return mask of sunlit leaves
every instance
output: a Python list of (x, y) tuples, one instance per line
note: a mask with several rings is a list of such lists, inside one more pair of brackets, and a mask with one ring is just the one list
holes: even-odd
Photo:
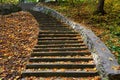
[(2, 0), (0, 3), (5, 3), (10, 4), (13, 3), (11, 4), (16, 4), (20, 1), (18, 0)]

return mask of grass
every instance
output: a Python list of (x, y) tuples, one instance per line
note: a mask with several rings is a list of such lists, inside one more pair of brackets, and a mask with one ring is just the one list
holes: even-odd
[(106, 0), (105, 5), (105, 10), (107, 14), (103, 15), (97, 14), (99, 15), (95, 15), (94, 12), (96, 8), (97, 4), (98, 3), (93, 1), (95, 0), (82, 0), (82, 1), (78, 3), (78, 2), (76, 3), (75, 1), (74, 5), (71, 5), (71, 3), (65, 3), (67, 2), (61, 3), (48, 3), (44, 4), (56, 10), (69, 18), (71, 18), (73, 20), (86, 26), (94, 32), (107, 46), (115, 56), (119, 63), (120, 63), (120, 4), (119, 0), (113, 0), (115, 1), (110, 0)]

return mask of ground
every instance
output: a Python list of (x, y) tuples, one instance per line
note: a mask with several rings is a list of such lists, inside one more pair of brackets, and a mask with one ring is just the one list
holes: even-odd
[(29, 57), (32, 50), (32, 49), (37, 42), (37, 38), (39, 31), (38, 25), (39, 27), (39, 25), (32, 15), (28, 12), (26, 12), (20, 11), (22, 12), (13, 13), (8, 15), (2, 16), (0, 16), (0, 47), (0, 77), (4, 78), (4, 80), (11, 80), (19, 78), (21, 71), (24, 70), (25, 66), (26, 63)]
[[(8, 15), (2, 16), (0, 14), (0, 80), (3, 78), (6, 80), (10, 80), (17, 79), (20, 77), (21, 71), (25, 69), (25, 64), (26, 64), (32, 50), (32, 49), (37, 42), (37, 38), (39, 31), (38, 25), (39, 27), (39, 25), (32, 15), (28, 12), (26, 12), (20, 11), (22, 12), (13, 13)], [(86, 14), (82, 15), (77, 15), (73, 13), (74, 16), (72, 17), (66, 14), (66, 11), (61, 11), (64, 15), (81, 24), (86, 26), (86, 28), (88, 28), (92, 30), (97, 36), (101, 38), (102, 41), (108, 45), (108, 47), (112, 47), (107, 43), (109, 39), (110, 40), (109, 44), (113, 43), (117, 45), (119, 47), (120, 45), (118, 37), (120, 36), (114, 36), (114, 38), (112, 34), (109, 34), (110, 32), (109, 28), (108, 30), (103, 28), (97, 27), (96, 25), (92, 25), (95, 18), (91, 18), (91, 21), (88, 21), (88, 16), (87, 18)], [(59, 6), (54, 6), (48, 5), (48, 6), (57, 10), (60, 11), (61, 7)], [(114, 55), (118, 56), (118, 52), (111, 50)], [(75, 9), (71, 9), (74, 11), (70, 11), (68, 12), (73, 12), (77, 10)], [(103, 20), (104, 16), (101, 16), (100, 19)], [(49, 78), (45, 80), (49, 80), (51, 78)], [(113, 48), (114, 50), (114, 46), (112, 46)]]

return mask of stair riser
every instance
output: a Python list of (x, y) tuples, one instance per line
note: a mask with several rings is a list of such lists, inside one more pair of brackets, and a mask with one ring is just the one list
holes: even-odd
[(41, 34), (79, 34), (79, 33), (71, 31), (64, 31), (66, 32), (63, 31), (54, 32), (56, 31), (47, 32), (49, 31), (45, 32), (47, 31), (42, 31), (38, 33)]
[(44, 40), (47, 41), (45, 40), (54, 41), (56, 40), (57, 41), (63, 40), (66, 41), (70, 40), (68, 41), (79, 40), (74, 38), (74, 39), (63, 38), (59, 39), (61, 38), (56, 39), (58, 38), (54, 39), (50, 38), (46, 39), (48, 38), (39, 38), (38, 40), (40, 41)]
[(89, 53), (65, 53), (67, 54), (63, 53), (47, 53), (49, 54), (45, 53), (44, 54), (42, 53), (43, 54), (38, 53), (34, 54), (36, 53), (32, 53), (31, 56), (31, 57), (38, 56), (73, 56), (78, 55), (82, 56), (87, 55), (92, 55)]
[(62, 72), (38, 72), (34, 73), (30, 72), (32, 73), (24, 73), (23, 72), (22, 77), (30, 76), (43, 77), (54, 77), (52, 76), (59, 77), (89, 77), (87, 76), (91, 77), (96, 76), (99, 74), (97, 73), (86, 73), (80, 72), (82, 73), (78, 72), (79, 73), (75, 72), (67, 72), (69, 73)]
[(94, 59), (91, 58), (85, 58), (87, 59), (83, 58), (84, 59), (80, 58), (82, 59), (78, 58), (79, 59), (75, 58), (72, 59), (68, 58), (64, 58), (62, 59), (58, 58), (54, 59), (50, 58), (38, 58), (40, 59), (34, 58), (30, 58), (30, 60), (28, 61), (33, 62), (43, 62), (41, 61), (46, 62), (50, 62), (63, 61), (67, 62), (68, 61), (74, 62), (78, 61), (76, 62), (81, 61), (86, 61), (86, 62)]
[(70, 65), (66, 64), (68, 65), (64, 65), (60, 64), (62, 65), (58, 65), (54, 64), (56, 65), (26, 65), (26, 69), (34, 69), (45, 68), (43, 69), (47, 68), (52, 69), (57, 68), (55, 69), (63, 68), (68, 69), (81, 68), (81, 69), (84, 68), (82, 69), (87, 68), (94, 68), (96, 66), (94, 65)]
[(50, 42), (38, 42), (38, 45), (44, 45), (42, 44), (46, 45), (50, 44), (49, 45), (51, 44), (53, 45), (57, 44), (55, 45), (60, 44), (79, 44), (83, 42), (78, 41), (80, 42), (52, 42), (48, 41)]

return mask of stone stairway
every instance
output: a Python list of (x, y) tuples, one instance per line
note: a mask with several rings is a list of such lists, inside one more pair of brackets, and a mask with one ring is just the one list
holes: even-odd
[(74, 30), (69, 26), (65, 25), (65, 24), (58, 21), (56, 19), (49, 16), (41, 13), (39, 12), (31, 12), (35, 17), (36, 18), (40, 25), (40, 31), (37, 44), (34, 48), (28, 63), (26, 66), (26, 70), (22, 72), (22, 77), (28, 77), (32, 76), (41, 77), (90, 77), (99, 76), (91, 54), (87, 47), (84, 43), (82, 39), (80, 34)]

